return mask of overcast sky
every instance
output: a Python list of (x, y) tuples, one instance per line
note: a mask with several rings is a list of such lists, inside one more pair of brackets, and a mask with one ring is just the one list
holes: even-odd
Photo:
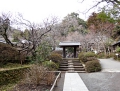
[[(59, 18), (60, 19), (64, 19), (62, 18), (68, 15), (66, 14), (69, 14), (73, 12), (79, 13), (80, 18), (84, 19), (85, 20), (87, 19), (91, 12), (95, 11), (95, 9), (93, 9), (89, 12), (86, 15), (82, 14), (85, 10), (87, 10), (91, 7), (92, 7), (94, 3), (93, 1), (95, 0), (85, 0), (82, 4), (81, 1), (83, 0), (0, 0), (0, 13), (4, 12), (2, 13), (10, 12), (14, 14), (16, 13), (17, 14), (18, 12), (22, 14), (24, 18), (30, 20), (32, 22), (40, 22), (46, 18), (53, 16), (55, 16)], [(98, 1), (100, 0), (96, 0)]]

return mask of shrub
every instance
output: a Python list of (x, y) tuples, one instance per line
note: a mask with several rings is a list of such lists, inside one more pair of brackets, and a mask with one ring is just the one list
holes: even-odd
[(84, 60), (84, 52), (80, 52), (82, 53), (79, 53), (79, 59), (80, 61)]
[(105, 58), (105, 56), (103, 52), (99, 53), (97, 55), (98, 58)]
[(101, 71), (101, 66), (98, 60), (92, 60), (94, 61), (90, 61), (86, 62), (86, 66), (85, 67), (87, 72), (96, 72)]
[[(50, 54), (51, 50), (52, 50), (50, 45), (48, 45), (50, 44), (45, 41), (41, 43), (42, 44), (37, 47), (39, 48), (36, 48), (36, 57), (33, 56), (34, 61), (38, 62), (36, 63), (41, 63), (46, 60), (47, 60), (47, 58)], [(34, 60), (34, 58), (35, 58), (35, 59)]]
[(106, 58), (110, 58), (114, 56), (110, 54), (106, 54), (105, 57)]
[(10, 83), (14, 83), (18, 81), (23, 78), (23, 75), (25, 74), (23, 74), (26, 70), (27, 69), (30, 67), (23, 67), (21, 68), (13, 69), (0, 71), (0, 85), (6, 85)]
[(59, 68), (59, 66), (55, 63), (51, 61), (46, 61), (42, 63), (43, 65), (44, 66), (48, 68), (50, 70), (55, 70)]
[(53, 84), (55, 77), (55, 73), (51, 72), (48, 72), (46, 78), (46, 83), (48, 86)]
[(88, 61), (95, 60), (97, 55), (95, 53), (91, 52), (83, 52), (79, 54), (79, 58), (81, 62), (82, 61), (84, 63), (86, 63)]
[(98, 53), (97, 56), (99, 58), (109, 58), (114, 57), (114, 53), (109, 53), (107, 52), (106, 56), (104, 52), (100, 52), (102, 53)]
[(63, 51), (61, 50), (56, 50), (51, 53), (56, 53), (62, 55)]
[(2, 65), (7, 63), (8, 62), (12, 62), (17, 63), (21, 61), (18, 61), (19, 59), (19, 54), (17, 50), (11, 46), (3, 43), (0, 43), (0, 64)]
[(49, 58), (48, 56), (49, 60), (51, 60), (56, 63), (59, 64), (60, 64), (62, 60), (62, 56), (60, 54), (56, 53), (53, 52), (53, 54), (52, 52), (50, 56), (49, 54)]
[(120, 47), (117, 47), (116, 50), (116, 52), (120, 53)]
[(41, 82), (45, 76), (46, 75), (46, 71), (47, 71), (45, 67), (36, 65), (34, 65), (31, 67), (30, 68), (27, 72), (25, 76), (25, 83), (37, 85), (41, 83)]
[(87, 63), (89, 61), (96, 60), (96, 58), (94, 57), (87, 57), (86, 59)]
[(33, 65), (28, 71), (25, 76), (25, 83), (35, 85), (36, 86), (42, 84), (51, 85), (53, 83), (54, 79), (52, 78), (55, 78), (55, 74), (53, 74), (49, 72), (47, 72), (47, 70), (44, 66), (38, 65)]
[(86, 52), (85, 55), (85, 57), (96, 57), (97, 55), (93, 52)]

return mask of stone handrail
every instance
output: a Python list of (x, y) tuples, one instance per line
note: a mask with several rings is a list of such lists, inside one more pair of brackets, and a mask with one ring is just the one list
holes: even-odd
[(61, 71), (56, 71), (54, 72), (59, 72), (59, 73), (56, 78), (50, 90), (50, 91), (54, 91), (54, 87), (57, 86), (57, 82), (59, 77), (61, 77)]

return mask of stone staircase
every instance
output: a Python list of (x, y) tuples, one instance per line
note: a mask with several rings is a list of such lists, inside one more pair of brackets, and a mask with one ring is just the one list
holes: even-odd
[(63, 59), (63, 61), (60, 66), (59, 69), (59, 71), (63, 71), (72, 72), (76, 72), (85, 73), (85, 69), (82, 64), (83, 63), (80, 63), (79, 59), (75, 58), (65, 58), (67, 59)]

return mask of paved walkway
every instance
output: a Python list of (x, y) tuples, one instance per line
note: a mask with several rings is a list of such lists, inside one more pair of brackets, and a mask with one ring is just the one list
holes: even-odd
[(63, 91), (89, 91), (84, 83), (78, 73), (65, 73), (65, 78)]
[(102, 67), (102, 71), (100, 72), (120, 72), (120, 62), (116, 61), (112, 58), (108, 58), (110, 59), (99, 59), (100, 61), (100, 63)]
[(61, 77), (57, 83), (57, 87), (55, 87), (54, 91), (63, 91), (63, 87), (65, 78), (65, 73), (63, 71), (61, 74)]
[(57, 91), (120, 91), (120, 85), (119, 87), (120, 82), (120, 78), (119, 80), (120, 74), (120, 62), (113, 60), (115, 59), (109, 58), (111, 59), (99, 59), (102, 67), (102, 71), (101, 72), (89, 73), (66, 73), (62, 74), (63, 76), (62, 75), (62, 79), (63, 80), (59, 81), (61, 85), (58, 84), (58, 87), (54, 90)]
[(93, 73), (79, 73), (79, 74), (87, 87), (89, 90), (90, 91), (120, 91), (120, 72), (97, 72)]

